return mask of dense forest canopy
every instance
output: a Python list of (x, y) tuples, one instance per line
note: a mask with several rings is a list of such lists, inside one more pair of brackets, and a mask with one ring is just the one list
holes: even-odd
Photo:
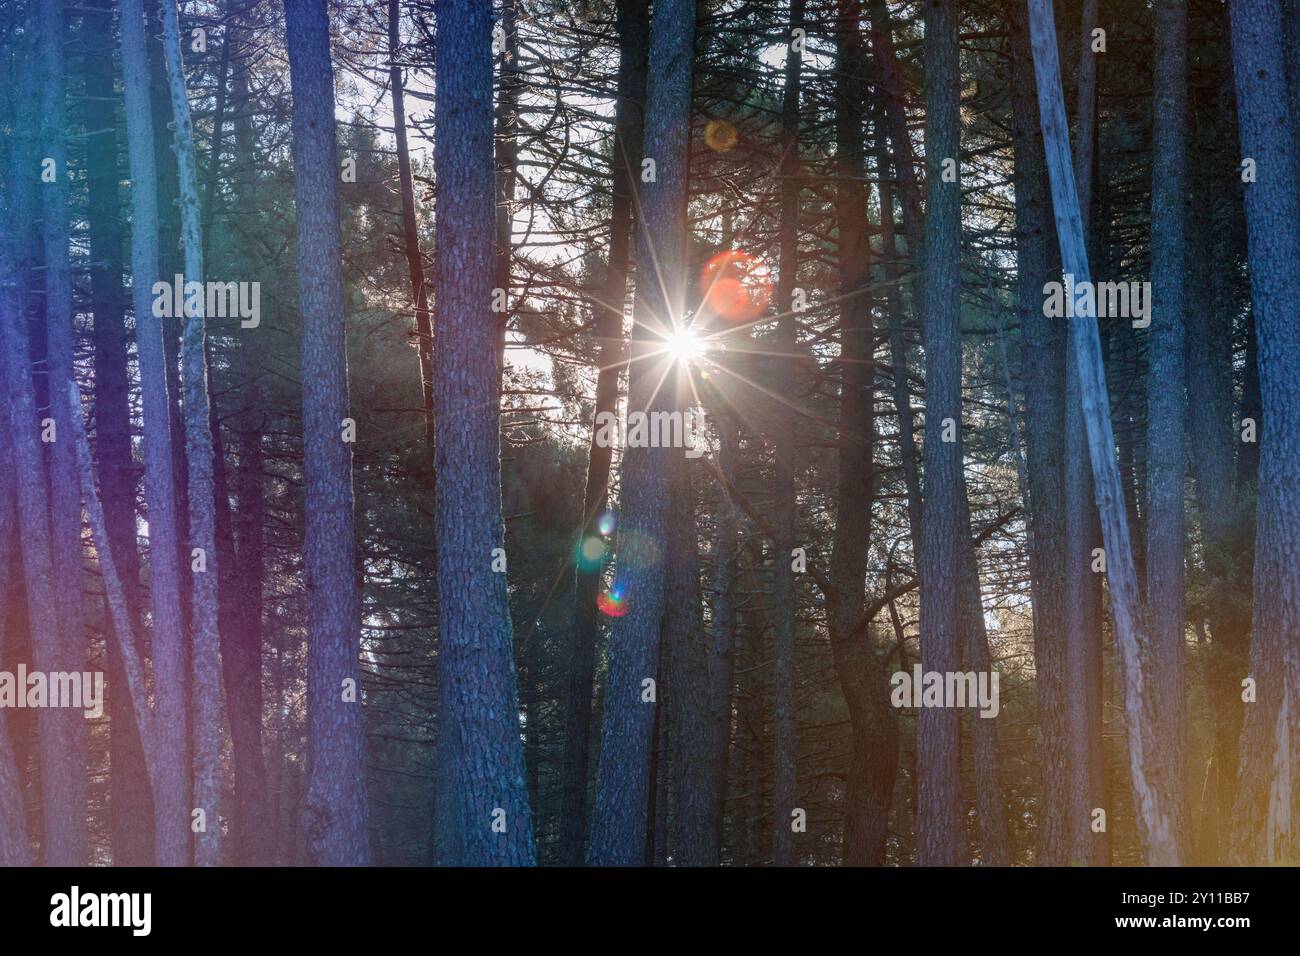
[(0, 865), (1254, 865), (1297, 860), (1300, 830), (1300, 1), (1265, 0), (0, 0)]

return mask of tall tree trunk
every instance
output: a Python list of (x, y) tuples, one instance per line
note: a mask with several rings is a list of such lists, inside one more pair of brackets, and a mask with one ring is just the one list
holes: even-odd
[(670, 767), (661, 758), (659, 770), (668, 773), (673, 794), (669, 841), (675, 864), (691, 866), (717, 865), (720, 851), (717, 829), (717, 808), (700, 779), (714, 776), (714, 768), (708, 762), (718, 756), (710, 747), (709, 637), (704, 627), (697, 540), (695, 494), (691, 470), (694, 464), (683, 455), (674, 454), (670, 461), (670, 522), (665, 559), (666, 572), (664, 621), (665, 675), (664, 687), (671, 737)]
[(405, 114), (401, 52), (399, 0), (388, 0), (388, 31), (389, 77), (396, 148), (399, 168), (399, 186), (402, 209), (403, 243), (411, 282), (424, 413), (426, 441), (432, 448), (435, 436), (433, 395), (432, 336), (427, 287), (419, 241)]
[[(105, 521), (132, 623), (132, 633), (139, 634), (141, 617), (140, 568), (136, 527), (137, 478), (132, 445), (127, 333), (124, 319), (123, 242), (119, 187), (121, 173), (118, 155), (119, 137), (116, 121), (87, 140), (87, 181), (91, 304), (94, 351), (94, 402), (99, 481), (104, 491)], [(116, 641), (106, 641), (110, 746), (109, 844), (114, 865), (147, 865), (153, 861), (152, 803), (142, 748), (131, 710), (132, 702), (116, 690), (126, 685)], [(84, 75), (86, 95), (101, 95), (114, 87), (112, 47), (101, 42), (112, 33), (112, 11), (109, 0), (95, 0), (83, 16)]]
[[(725, 490), (719, 490), (715, 523), (710, 630), (707, 664), (709, 684), (708, 727), (708, 748), (704, 774), (697, 784), (705, 793), (704, 800), (711, 805), (719, 857), (724, 843), (728, 760), (731, 735), (738, 619), (740, 542), (738, 512)], [(719, 468), (728, 481), (734, 481), (740, 447), (738, 424), (732, 415), (725, 412), (715, 417), (719, 442)]]
[(1224, 149), (1231, 105), (1221, 102), (1232, 95), (1225, 10), (1215, 7), (1201, 12), (1208, 27), (1222, 39), (1205, 48), (1214, 65), (1211, 93), (1196, 112), (1190, 230), (1191, 252), (1186, 263), (1189, 302), (1207, 302), (1209, 307), (1187, 309), (1184, 348), (1189, 398), (1194, 387), (1197, 400), (1187, 402), (1187, 434), (1195, 443), (1196, 453), (1188, 456), (1194, 480), (1208, 593), (1217, 597), (1206, 602), (1202, 612), (1210, 626), (1209, 667), (1205, 668), (1208, 695), (1214, 718), (1214, 740), (1203, 805), (1195, 813), (1201, 828), (1199, 863), (1226, 860), (1239, 760), (1237, 749), (1242, 720), (1241, 675), (1246, 674), (1250, 615), (1249, 579), (1241, 559), (1253, 547), (1248, 510), (1239, 506), (1234, 455), (1234, 350), (1224, 345), (1233, 341), (1234, 295), (1223, 269), (1204, 270), (1202, 264), (1236, 262), (1234, 219), (1241, 217), (1237, 197), (1217, 187), (1218, 176), (1236, 176), (1236, 148)]
[[(644, 844), (648, 761), (655, 705), (643, 699), (643, 682), (658, 674), (658, 640), (664, 600), (664, 573), (655, 556), (664, 554), (668, 504), (668, 448), (627, 448), (623, 458), (616, 596), (626, 602), (626, 613), (614, 621), (609, 640), (609, 666), (605, 695), (597, 791), (588, 860), (596, 865), (634, 865)], [(644, 156), (655, 164), (652, 182), (643, 175), (637, 261), (646, 273), (636, 288), (628, 403), (629, 413), (664, 411), (673, 401), (673, 389), (660, 387), (672, 368), (658, 345), (681, 318), (685, 309), (684, 254), (688, 232), (687, 199), (691, 94), (695, 25), (695, 0), (664, 0), (655, 7), (651, 26)]]
[[(12, 612), (12, 605), (18, 604), (31, 583), (26, 574), (27, 549), (20, 536), (25, 529), (20, 510), (30, 504), (17, 478), (17, 468), (0, 469), (0, 572), (5, 582), (14, 582), (3, 591), (5, 600), (4, 614), (0, 619), (0, 660), (9, 661), (20, 620), (35, 620)], [(6, 334), (10, 326), (25, 325), (22, 304), (22, 274), (19, 267), (16, 223), (29, 221), (34, 205), (30, 177), (16, 177), (0, 215), (0, 334)], [(29, 866), (33, 862), (27, 827), (19, 765), (9, 736), (18, 726), (0, 714), (0, 866)], [(26, 366), (12, 342), (0, 364), (0, 399), (4, 406), (0, 424), (0, 454), (6, 462), (19, 462), (18, 446), (27, 443), (12, 428), (14, 384), (9, 378), (15, 369), (27, 377)], [(14, 160), (30, 156), (30, 150), (11, 149), (7, 168), (14, 168)], [(16, 148), (19, 135), (12, 142)], [(6, 48), (7, 57), (14, 54)]]
[[(202, 302), (185, 318), (182, 337), (183, 405), (187, 472), (187, 494), (191, 556), (191, 679), (194, 809), (204, 811), (203, 825), (196, 830), (195, 862), (202, 867), (221, 863), (220, 795), (221, 693), (222, 674), (219, 627), (219, 559), (217, 554), (213, 440), (211, 431), (204, 307)], [(197, 175), (197, 155), (186, 90), (179, 31), (179, 19), (175, 0), (161, 0), (163, 42), (175, 126), (175, 152), (178, 164), (186, 286), (196, 282), (201, 290), (204, 282), (201, 207)]]
[(435, 357), (437, 554), (440, 631), (440, 772), (446, 779), (449, 802), (440, 804), (438, 814), (456, 832), (444, 862), (466, 865), (518, 865), (535, 863), (532, 817), (526, 791), (505, 574), (492, 570), (504, 540), (501, 504), (498, 395), (492, 314), (494, 214), (491, 31), (489, 6), (469, 0), (443, 0), (437, 5), (435, 174), (439, 185), (435, 295), (440, 320), (439, 347)]
[[(897, 767), (897, 714), (889, 705), (887, 676), (869, 641), (856, 627), (862, 614), (874, 484), (873, 455), (875, 433), (870, 282), (870, 257), (863, 149), (862, 109), (867, 100), (859, 2), (849, 0), (842, 4), (835, 39), (839, 66), (837, 83), (835, 216), (838, 235), (837, 268), (841, 299), (840, 430), (838, 438), (837, 513), (831, 557), (832, 590), (827, 595), (828, 629), (838, 681), (849, 713), (852, 741), (846, 799), (844, 863), (852, 866), (882, 865), (892, 791)], [(777, 548), (776, 560), (789, 566), (791, 552)], [(790, 823), (788, 809), (781, 821), (788, 830)]]
[[(626, 346), (623, 339), (624, 311), (630, 262), (635, 181), (640, 169), (649, 21), (648, 9), (638, 0), (618, 0), (616, 18), (619, 41), (619, 60), (611, 166), (613, 176), (609, 249), (602, 296), (592, 304), (597, 314), (597, 336), (600, 346), (594, 414), (584, 495), (582, 541), (598, 534), (597, 519), (607, 507), (612, 448), (595, 440), (601, 416), (617, 412), (619, 373), (624, 366)], [(570, 654), (566, 700), (564, 759), (562, 775), (560, 863), (572, 866), (580, 864), (587, 829), (587, 798), (594, 676), (599, 628), (597, 598), (602, 577), (599, 565), (575, 561), (573, 643)]]
[(360, 609), (350, 442), (343, 440), (349, 402), (342, 280), (338, 155), (328, 17), (324, 7), (308, 0), (285, 0), (286, 30), (293, 100), (293, 158), (298, 231), (299, 305), (302, 321), (304, 552), (308, 615), (308, 782), (302, 822), (310, 857), (321, 865), (366, 865), (370, 860), (359, 644)]
[[(982, 866), (1010, 866), (1010, 848), (1000, 771), (997, 718), (970, 709), (967, 713), (974, 742), (973, 753), (978, 828)], [(977, 544), (972, 541), (969, 506), (963, 481), (960, 497), (961, 518), (960, 527), (965, 545), (961, 554), (959, 624), (965, 670), (992, 677), (993, 667), (985, 622), (978, 562)]]
[[(772, 593), (774, 636), (774, 763), (776, 770), (773, 799), (774, 864), (787, 867), (797, 862), (790, 816), (797, 805), (797, 750), (795, 623), (796, 596), (791, 556), (795, 543), (796, 514), (794, 413), (797, 319), (792, 303), (798, 278), (799, 204), (798, 159), (801, 57), (800, 46), (792, 41), (787, 44), (784, 72), (781, 135), (777, 302), (776, 369), (772, 388), (781, 399), (775, 405), (773, 510), (775, 530)], [(789, 32), (803, 28), (804, 6), (803, 0), (791, 0)], [(851, 21), (855, 49), (861, 44), (857, 18)], [(858, 155), (860, 161), (861, 114), (855, 109), (851, 114), (858, 119)], [(860, 297), (847, 304), (846, 310), (861, 310)]]
[(1147, 397), (1146, 605), (1151, 667), (1151, 690), (1156, 706), (1156, 733), (1162, 742), (1161, 781), (1175, 837), (1185, 844), (1184, 815), (1187, 735), (1184, 673), (1185, 611), (1184, 540), (1184, 369), (1183, 344), (1185, 257), (1184, 219), (1187, 105), (1187, 0), (1157, 0), (1155, 21), (1151, 251), (1152, 296)]
[(501, 79), (496, 101), (495, 157), (496, 185), (496, 241), (494, 261), (494, 289), (501, 289), (506, 307), (497, 317), (497, 356), (498, 372), (504, 374), (506, 339), (510, 316), (510, 305), (513, 222), (518, 156), (517, 132), (519, 124), (519, 97), (522, 85), (519, 76), (519, 47), (516, 0), (501, 0), (502, 14), (497, 24), (503, 32), (505, 39), (501, 62)]
[[(923, 473), (924, 515), (920, 561), (922, 668), (927, 672), (951, 673), (959, 670), (961, 653), (959, 622), (962, 535), (960, 504), (963, 480), (961, 422), (960, 257), (960, 87), (957, 7), (954, 0), (925, 0), (925, 72), (927, 195), (922, 291), (922, 318), (925, 343), (926, 403)], [(917, 810), (918, 862), (922, 865), (957, 865), (964, 841), (959, 798), (958, 713), (950, 707), (922, 707), (917, 722), (918, 777)], [(946, 430), (954, 430), (953, 440), (944, 440)]]
[[(1107, 391), (1095, 314), (1072, 319), (1070, 335), (1077, 362), (1083, 415), (1087, 430), (1095, 490), (1104, 535), (1112, 609), (1121, 666), (1130, 741), (1130, 771), (1138, 816), (1147, 842), (1150, 863), (1154, 865), (1177, 865), (1180, 858), (1168, 811), (1149, 777), (1157, 759), (1150, 697), (1145, 692), (1141, 662), (1140, 609), (1131, 542), (1115, 456)], [(1081, 216), (1071, 163), (1051, 0), (1029, 0), (1029, 17), (1041, 125), (1064, 270), (1079, 282), (1091, 282)]]
[[(1093, 549), (1099, 542), (1086, 430), (1080, 401), (1078, 368), (1074, 352), (1066, 348), (1064, 378), (1050, 382), (1054, 395), (1059, 388), (1064, 393), (1064, 578), (1065, 586), (1064, 657), (1044, 658), (1058, 667), (1048, 680), (1056, 686), (1050, 691), (1058, 702), (1063, 697), (1065, 722), (1060, 744), (1050, 744), (1046, 753), (1064, 753), (1066, 764), (1062, 768), (1044, 764), (1043, 772), (1059, 778), (1051, 786), (1064, 792), (1066, 802), (1059, 807), (1060, 818), (1043, 826), (1042, 862), (1051, 865), (1086, 862), (1104, 863), (1108, 852), (1106, 834), (1092, 832), (1093, 808), (1105, 807), (1104, 784), (1093, 756), (1100, 754), (1101, 726), (1101, 578), (1092, 571)], [(1086, 0), (1082, 5), (1074, 144), (1074, 167), (1086, 246), (1096, 248), (1092, 218), (1097, 130), (1097, 62), (1092, 33), (1098, 22), (1098, 0)], [(1032, 98), (1033, 75), (1026, 48), (1029, 81), (1025, 93)], [(1032, 137), (1038, 138), (1037, 105), (1033, 106)], [(1035, 147), (1042, 177), (1041, 149)]]
[[(75, 380), (68, 196), (69, 173), (65, 137), (65, 21), (63, 0), (48, 0), (40, 6), (38, 57), (42, 70), (40, 101), (42, 156), (54, 161), (53, 180), (41, 184), (45, 270), (45, 315), (50, 411), (57, 430), (69, 431), (71, 414), (81, 412), (70, 404), (67, 384)], [(81, 509), (77, 491), (75, 451), (66, 439), (50, 443), (52, 564), (53, 578), (72, 593), (57, 604), (58, 631), (50, 636), (55, 644), (46, 650), (47, 672), (79, 673), (85, 669), (86, 649), (81, 597), (83, 570)], [(60, 708), (39, 714), (39, 724), (58, 723), (59, 751), (42, 746), (42, 787), (45, 816), (44, 862), (48, 865), (76, 866), (88, 863), (86, 788), (87, 741), (84, 717), (74, 709)]]
[(1265, 428), (1260, 445), (1250, 676), (1257, 682), (1258, 701), (1248, 708), (1243, 738), (1241, 775), (1235, 809), (1234, 842), (1238, 859), (1255, 862), (1294, 857), (1296, 834), (1281, 825), (1295, 816), (1295, 780), (1276, 770), (1294, 762), (1300, 714), (1300, 569), (1294, 558), (1295, 541), (1300, 540), (1300, 359), (1294, 312), (1300, 291), (1294, 268), (1300, 257), (1300, 189), (1297, 185), (1295, 118), (1289, 111), (1278, 0), (1232, 0), (1229, 7), (1242, 156), (1255, 160), (1258, 179), (1244, 188), (1252, 298), (1256, 325), (1259, 381)]
[(188, 684), (181, 604), (180, 548), (170, 417), (169, 385), (161, 322), (153, 313), (153, 286), (159, 274), (158, 216), (153, 117), (149, 96), (149, 76), (145, 43), (145, 19), (141, 0), (123, 0), (120, 21), (132, 213), (132, 294), (140, 372), (144, 430), (145, 496), (149, 522), (149, 563), (152, 604), (152, 658), (159, 731), (155, 741), (159, 783), (154, 788), (156, 864), (179, 867), (188, 863), (190, 817), (186, 689)]

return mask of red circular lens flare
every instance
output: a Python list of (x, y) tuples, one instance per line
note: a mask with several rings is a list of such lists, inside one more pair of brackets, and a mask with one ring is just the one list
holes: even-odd
[(727, 250), (714, 256), (706, 262), (701, 272), (701, 284), (707, 305), (720, 316), (731, 322), (753, 321), (763, 314), (772, 297), (773, 287), (770, 270), (766, 264), (750, 254), (736, 250)]
[(604, 592), (597, 595), (597, 605), (599, 610), (606, 615), (612, 617), (620, 617), (626, 614), (628, 609), (626, 599), (616, 593)]

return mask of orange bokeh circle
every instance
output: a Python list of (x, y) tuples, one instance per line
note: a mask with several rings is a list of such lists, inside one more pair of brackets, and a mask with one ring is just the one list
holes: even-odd
[(744, 251), (726, 250), (708, 259), (701, 271), (700, 282), (705, 302), (710, 309), (726, 320), (733, 322), (752, 321), (762, 315), (772, 297), (773, 287), (770, 268), (760, 260)]

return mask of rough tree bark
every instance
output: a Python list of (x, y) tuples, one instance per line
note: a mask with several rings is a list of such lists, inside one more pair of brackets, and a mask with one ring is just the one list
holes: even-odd
[[(74, 381), (73, 311), (68, 191), (70, 179), (65, 138), (65, 20), (63, 0), (48, 0), (40, 5), (37, 58), (40, 68), (41, 161), (53, 160), (53, 178), (40, 184), (43, 219), (46, 351), (51, 416), (58, 430), (69, 431), (71, 414), (80, 410), (69, 404), (67, 383)], [(78, 866), (88, 863), (89, 841), (86, 800), (86, 769), (87, 749), (85, 719), (77, 710), (62, 708), (42, 712), (38, 717), (42, 742), (42, 793), (45, 812), (44, 861), (47, 865)], [(69, 440), (58, 441), (57, 430), (50, 448), (50, 495), (51, 551), (53, 579), (71, 590), (70, 598), (57, 602), (58, 631), (50, 636), (55, 643), (43, 651), (49, 671), (78, 672), (85, 670), (86, 652), (81, 593), (83, 570), (81, 509), (77, 493), (75, 453)], [(58, 723), (59, 750), (49, 749), (45, 724)]]
[(123, 0), (120, 21), (132, 213), (132, 296), (140, 370), (144, 434), (145, 498), (149, 521), (149, 563), (152, 604), (152, 656), (159, 729), (155, 742), (160, 769), (154, 791), (156, 864), (177, 867), (188, 863), (190, 833), (186, 662), (181, 603), (180, 548), (170, 416), (169, 385), (161, 322), (153, 313), (153, 285), (159, 274), (158, 211), (153, 123), (145, 42), (145, 17), (140, 0)]
[[(656, 705), (643, 700), (643, 681), (654, 679), (658, 671), (658, 648), (664, 598), (663, 552), (666, 539), (669, 448), (627, 448), (623, 459), (616, 594), (626, 605), (626, 614), (615, 619), (609, 638), (609, 669), (605, 693), (597, 792), (588, 861), (598, 865), (632, 865), (640, 860), (646, 829), (648, 762)], [(664, 411), (673, 403), (672, 389), (661, 387), (672, 368), (658, 345), (680, 321), (685, 307), (684, 258), (687, 225), (688, 145), (695, 25), (695, 0), (663, 0), (654, 9), (650, 40), (644, 156), (656, 165), (652, 182), (643, 175), (637, 261), (645, 274), (636, 287), (628, 403), (629, 413)]]
[[(795, 630), (796, 597), (791, 556), (795, 543), (796, 493), (794, 477), (795, 439), (794, 405), (797, 334), (797, 317), (793, 307), (799, 260), (799, 207), (798, 154), (800, 94), (802, 58), (800, 46), (791, 40), (786, 45), (781, 113), (778, 280), (775, 303), (779, 313), (775, 348), (778, 354), (772, 388), (780, 400), (775, 404), (774, 439), (773, 522), (775, 533), (772, 590), (774, 641), (774, 747), (773, 842), (775, 866), (789, 866), (796, 862), (791, 814), (797, 805), (797, 749)], [(789, 32), (803, 28), (804, 8), (803, 0), (793, 0), (790, 7)], [(845, 306), (845, 311), (862, 311), (861, 296), (855, 296)], [(853, 115), (858, 118), (858, 153), (860, 173), (860, 104), (855, 104)], [(858, 21), (851, 21), (857, 47), (861, 46)], [(863, 254), (860, 243), (852, 252)]]
[[(924, 515), (919, 570), (921, 594), (921, 651), (923, 670), (948, 674), (960, 670), (959, 593), (963, 542), (961, 528), (962, 465), (961, 412), (960, 272), (956, 267), (960, 257), (960, 88), (957, 4), (952, 0), (928, 0), (924, 3), (927, 200), (922, 285), (922, 319), (925, 344), (926, 402), (923, 472)], [(950, 707), (923, 707), (917, 719), (917, 861), (922, 865), (958, 865), (964, 840), (959, 801), (958, 713)]]
[(494, 208), (492, 101), (492, 29), (489, 5), (466, 0), (444, 0), (437, 5), (435, 143), (435, 173), (438, 184), (435, 289), (439, 347), (435, 354), (437, 566), (439, 606), (439, 766), (445, 782), (437, 812), (447, 839), (441, 862), (456, 865), (530, 865), (535, 862), (532, 818), (527, 795), (505, 574), (492, 567), (503, 551), (496, 333), (492, 319)]
[(355, 536), (351, 446), (343, 437), (349, 404), (342, 282), (338, 152), (334, 113), (334, 78), (330, 55), (329, 23), (325, 7), (308, 0), (285, 0), (286, 29), (293, 103), (293, 159), (298, 232), (299, 296), (302, 330), (304, 553), (308, 615), (308, 781), (302, 823), (310, 856), (321, 865), (366, 865), (370, 860), (359, 644), (360, 606)]
[(1155, 14), (1151, 226), (1151, 271), (1152, 293), (1147, 392), (1146, 605), (1151, 673), (1151, 693), (1155, 700), (1156, 732), (1161, 742), (1160, 779), (1175, 839), (1186, 841), (1184, 818), (1187, 730), (1184, 670), (1185, 650), (1184, 498), (1185, 454), (1183, 325), (1186, 308), (1184, 297), (1187, 88), (1187, 0), (1157, 0)]
[[(648, 8), (638, 0), (619, 0), (616, 13), (620, 57), (617, 84), (611, 165), (613, 175), (609, 248), (602, 295), (592, 306), (598, 311), (597, 330), (600, 352), (593, 420), (616, 411), (620, 370), (625, 366), (624, 312), (630, 263), (635, 184), (640, 169), (649, 21)], [(574, 594), (574, 631), (569, 663), (569, 681), (566, 694), (564, 759), (562, 775), (560, 863), (572, 866), (580, 864), (588, 820), (587, 801), (594, 676), (599, 628), (597, 597), (601, 581), (601, 567), (575, 561)], [(596, 427), (593, 423), (584, 495), (582, 540), (598, 534), (597, 519), (607, 507), (612, 448), (596, 441)]]
[(1295, 782), (1286, 768), (1294, 765), (1300, 714), (1300, 654), (1295, 637), (1300, 633), (1300, 562), (1295, 551), (1300, 538), (1300, 369), (1300, 346), (1294, 312), (1300, 289), (1294, 266), (1300, 259), (1300, 189), (1297, 185), (1295, 117), (1289, 113), (1279, 0), (1234, 0), (1229, 4), (1234, 69), (1242, 157), (1256, 161), (1256, 181), (1244, 186), (1251, 288), (1256, 326), (1259, 384), (1264, 416), (1260, 446), (1250, 675), (1257, 681), (1258, 701), (1247, 709), (1239, 784), (1235, 808), (1234, 849), (1238, 861), (1294, 858)]

